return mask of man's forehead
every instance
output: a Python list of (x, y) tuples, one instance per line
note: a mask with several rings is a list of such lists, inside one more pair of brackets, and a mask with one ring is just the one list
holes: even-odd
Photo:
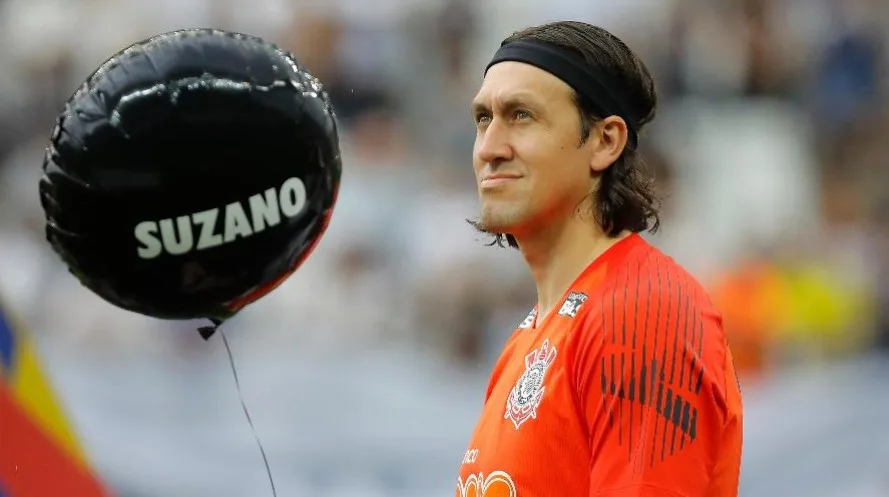
[(506, 61), (493, 65), (488, 71), (474, 100), (477, 103), (485, 103), (493, 100), (497, 101), (518, 99), (538, 101), (540, 100), (547, 101), (560, 95), (565, 96), (571, 96), (571, 88), (564, 82), (550, 73), (531, 65), (519, 62)]

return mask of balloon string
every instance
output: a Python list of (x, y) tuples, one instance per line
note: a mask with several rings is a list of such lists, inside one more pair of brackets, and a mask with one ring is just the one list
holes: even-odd
[(262, 457), (271, 488), (273, 497), (277, 497), (276, 489), (273, 478), (265, 451), (258, 435), (243, 397), (238, 375), (232, 353), (226, 336), (224, 330), (219, 330), (228, 355), (229, 360), (236, 387), (243, 411), (247, 420)]

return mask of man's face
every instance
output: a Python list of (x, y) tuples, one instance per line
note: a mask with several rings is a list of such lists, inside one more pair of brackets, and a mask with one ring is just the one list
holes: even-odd
[(472, 105), (472, 112), (477, 128), (473, 157), (473, 165), (477, 180), (481, 209), (478, 225), (490, 233), (508, 233), (520, 238), (523, 234), (539, 231), (552, 222), (557, 223), (573, 215), (578, 206), (596, 186), (591, 174), (595, 143), (582, 144), (580, 116), (573, 99), (573, 90), (565, 83), (549, 73), (530, 65), (517, 62), (501, 62), (490, 68)]

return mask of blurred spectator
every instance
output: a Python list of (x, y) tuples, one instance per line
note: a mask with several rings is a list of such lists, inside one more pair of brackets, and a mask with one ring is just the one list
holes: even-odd
[(771, 355), (775, 349), (779, 333), (788, 326), (789, 292), (778, 268), (765, 259), (752, 257), (734, 266), (717, 279), (712, 289), (712, 298), (723, 314), (723, 323), (739, 375), (746, 382), (759, 379), (768, 372), (771, 365)]

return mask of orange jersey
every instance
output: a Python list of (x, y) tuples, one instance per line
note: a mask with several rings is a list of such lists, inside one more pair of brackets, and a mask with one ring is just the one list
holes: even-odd
[(742, 440), (742, 407), (740, 390), (719, 316), (701, 286), (677, 264), (635, 234), (619, 242), (585, 269), (566, 293), (559, 307), (538, 321), (536, 308), (511, 336), (493, 370), (482, 413), (461, 466), (456, 497), (736, 497), (738, 489)]

